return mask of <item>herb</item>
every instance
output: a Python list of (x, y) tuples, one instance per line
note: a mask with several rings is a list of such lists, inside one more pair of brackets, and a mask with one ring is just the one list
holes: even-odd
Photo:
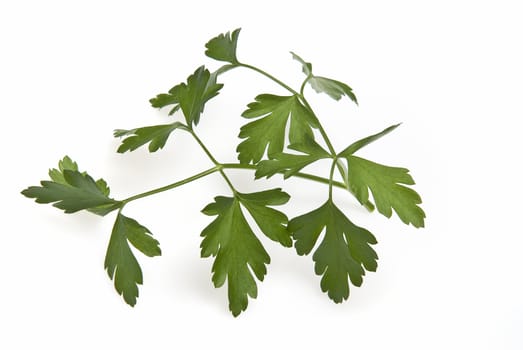
[[(260, 68), (239, 61), (236, 53), (240, 28), (230, 33), (222, 34), (207, 42), (205, 54), (213, 59), (228, 62), (213, 73), (201, 65), (183, 82), (149, 100), (152, 106), (158, 108), (169, 107), (169, 116), (184, 116), (166, 124), (141, 127), (129, 130), (116, 129), (113, 136), (123, 138), (116, 152), (123, 153), (147, 146), (150, 152), (156, 152), (165, 147), (170, 135), (175, 132), (188, 132), (212, 162), (212, 167), (185, 179), (121, 200), (111, 199), (109, 187), (103, 179), (95, 180), (67, 156), (60, 160), (57, 168), (49, 171), (50, 180), (41, 181), (40, 186), (27, 187), (22, 194), (41, 203), (51, 203), (68, 214), (84, 210), (103, 216), (117, 210), (116, 217), (105, 259), (105, 268), (117, 291), (129, 305), (134, 306), (139, 295), (138, 287), (143, 281), (142, 271), (130, 245), (148, 257), (161, 256), (159, 243), (147, 228), (121, 212), (135, 200), (178, 187), (214, 173), (219, 173), (230, 187), (230, 195), (218, 195), (201, 212), (215, 218), (202, 230), (201, 257), (213, 257), (212, 278), (215, 287), (221, 287), (227, 282), (229, 309), (235, 317), (247, 308), (249, 298), (257, 298), (257, 281), (263, 281), (270, 261), (270, 255), (257, 237), (262, 234), (285, 247), (294, 247), (298, 255), (307, 255), (316, 247), (312, 256), (316, 274), (321, 276), (321, 288), (336, 304), (348, 298), (351, 285), (361, 286), (366, 271), (376, 271), (378, 257), (372, 246), (378, 242), (371, 232), (353, 223), (333, 201), (333, 187), (344, 189), (371, 212), (374, 208), (389, 219), (394, 211), (405, 224), (423, 228), (425, 215), (419, 206), (422, 198), (410, 187), (414, 182), (407, 169), (379, 164), (355, 155), (359, 150), (396, 129), (400, 124), (393, 125), (380, 132), (352, 143), (340, 152), (336, 152), (327, 134), (305, 96), (304, 91), (308, 83), (316, 93), (324, 93), (336, 101), (345, 97), (357, 103), (352, 88), (342, 82), (313, 74), (312, 65), (294, 53), (292, 57), (300, 63), (305, 77), (297, 91)], [(259, 73), (287, 90), (287, 95), (259, 94), (240, 116), (249, 120), (239, 131), (238, 163), (219, 163), (195, 132), (207, 102), (218, 95), (224, 84), (217, 83), (220, 75), (237, 68), (245, 68)], [(326, 186), (327, 201), (316, 209), (289, 220), (286, 214), (275, 207), (286, 204), (291, 196), (279, 188), (251, 193), (240, 193), (225, 173), (226, 169), (241, 169), (254, 172), (255, 180), (280, 174), (286, 179), (294, 177), (310, 180)], [(328, 158), (331, 164), (324, 177), (302, 172), (309, 164)], [(334, 180), (337, 171), (343, 181)], [(252, 226), (245, 216), (253, 217)]]

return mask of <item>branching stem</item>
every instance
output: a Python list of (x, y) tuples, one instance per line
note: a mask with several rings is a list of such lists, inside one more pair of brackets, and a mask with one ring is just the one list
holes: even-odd
[[(233, 169), (252, 170), (256, 170), (256, 166), (249, 164), (229, 163), (219, 164), (219, 162), (216, 166), (184, 179), (171, 184), (138, 194), (123, 200), (124, 205), (130, 202), (176, 188), (194, 181), (216, 172), (223, 172), (223, 169)], [(345, 184), (337, 181), (330, 181), (329, 179), (306, 173), (299, 172), (293, 175), (293, 177), (301, 178), (324, 184), (331, 185), (339, 188), (346, 189)]]
[(329, 138), (324, 129), (320, 123), (312, 108), (304, 96), (303, 91), (306, 83), (309, 78), (305, 79), (304, 83), (302, 85), (299, 93), (295, 90), (272, 75), (261, 69), (257, 67), (239, 62), (238, 66), (250, 69), (259, 73), (260, 74), (265, 76), (284, 88), (290, 92), (294, 95), (298, 96), (304, 105), (315, 118), (318, 122), (319, 129), (320, 133), (326, 144), (332, 157), (336, 157), (336, 153)]
[(237, 191), (228, 177), (223, 170), (223, 166), (217, 161), (194, 131), (192, 129), (189, 131), (193, 137), (197, 142), (212, 162), (214, 163), (217, 170), (222, 176), (233, 193), (234, 194), (238, 193), (237, 192)]
[[(260, 68), (247, 64), (239, 62), (233, 66), (239, 67), (243, 67), (254, 71), (270, 79), (294, 95), (297, 96), (307, 109), (318, 121), (318, 129), (327, 147), (329, 152), (334, 159), (330, 172), (329, 178), (326, 178), (310, 174), (300, 172), (293, 174), (293, 177), (301, 178), (329, 185), (329, 198), (332, 199), (332, 187), (342, 188), (350, 191), (347, 184), (343, 182), (334, 181), (333, 177), (336, 166), (343, 179), (345, 171), (342, 166), (337, 161), (336, 156), (337, 154), (325, 130), (319, 121), (314, 111), (304, 95), (304, 89), (309, 78), (305, 79), (298, 92), (280, 80)], [(191, 128), (184, 129), (189, 132), (215, 166), (209, 169), (187, 178), (165, 186), (130, 197), (122, 201), (124, 205), (132, 201), (172, 189), (178, 187), (196, 180), (216, 172), (219, 172), (231, 189), (233, 193), (238, 193), (223, 169), (237, 169), (256, 170), (256, 166), (251, 164), (227, 163), (222, 164), (217, 161), (206, 146)], [(371, 202), (364, 204), (367, 209), (371, 211), (374, 209)]]
[[(300, 172), (295, 173), (291, 176), (294, 177), (301, 178), (305, 179), (324, 184), (330, 184), (331, 182), (329, 179), (322, 177), (306, 173)], [(251, 164), (229, 163), (222, 164), (223, 169), (245, 169), (256, 170), (256, 166)], [(332, 181), (333, 186), (344, 189), (346, 189), (346, 185), (344, 183), (337, 181)], [(286, 171), (282, 171), (280, 173), (282, 174)]]
[[(325, 130), (319, 121), (314, 111), (304, 95), (304, 89), (309, 77), (305, 79), (300, 88), (300, 92), (299, 93), (295, 90), (272, 75), (257, 67), (250, 65), (242, 63), (238, 63), (237, 67), (238, 66), (250, 69), (257, 72), (262, 75), (270, 79), (287, 90), (294, 95), (298, 96), (303, 104), (307, 109), (315, 118), (318, 122), (318, 129), (325, 143), (332, 158), (336, 158), (337, 154)], [(338, 170), (342, 178), (345, 179), (345, 172), (341, 164), (335, 162)], [(374, 206), (370, 201), (363, 204), (367, 210), (372, 211), (374, 210)], [(348, 184), (344, 184), (342, 187), (348, 190), (351, 194), (355, 195), (348, 186)], [(298, 176), (296, 173), (292, 176)], [(332, 180), (327, 183), (332, 183)]]

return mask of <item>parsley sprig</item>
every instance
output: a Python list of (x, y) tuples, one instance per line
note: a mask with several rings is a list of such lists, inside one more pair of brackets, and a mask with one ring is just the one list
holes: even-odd
[[(127, 153), (146, 146), (151, 153), (164, 148), (173, 133), (187, 132), (210, 160), (211, 167), (182, 180), (119, 200), (110, 197), (110, 189), (103, 179), (95, 180), (87, 173), (79, 170), (77, 163), (67, 156), (60, 160), (57, 168), (49, 171), (50, 180), (42, 180), (39, 186), (31, 186), (21, 192), (24, 196), (35, 199), (37, 203), (50, 203), (67, 213), (85, 210), (101, 216), (117, 211), (105, 259), (105, 268), (117, 291), (129, 305), (134, 306), (139, 295), (138, 285), (143, 283), (142, 271), (130, 245), (146, 256), (152, 257), (161, 255), (160, 245), (147, 228), (122, 212), (133, 201), (179, 187), (215, 173), (220, 174), (231, 193), (217, 195), (201, 212), (214, 218), (201, 232), (201, 257), (214, 257), (211, 276), (215, 287), (227, 286), (230, 312), (235, 316), (246, 310), (249, 298), (257, 298), (257, 281), (263, 281), (271, 256), (258, 238), (261, 234), (285, 247), (294, 247), (298, 255), (312, 254), (316, 274), (321, 276), (320, 288), (337, 304), (348, 298), (351, 285), (361, 286), (366, 271), (376, 271), (378, 257), (372, 246), (378, 242), (372, 233), (352, 222), (333, 199), (333, 188), (343, 188), (371, 212), (375, 209), (389, 219), (394, 211), (403, 223), (419, 228), (424, 226), (425, 214), (419, 205), (422, 198), (410, 187), (415, 183), (407, 169), (380, 164), (355, 155), (359, 150), (396, 129), (399, 123), (347, 145), (342, 151), (337, 151), (304, 94), (307, 84), (317, 93), (323, 93), (337, 101), (345, 97), (357, 104), (357, 99), (351, 87), (343, 82), (313, 74), (312, 64), (291, 51), (292, 57), (300, 64), (305, 77), (297, 91), (261, 68), (240, 61), (236, 55), (240, 28), (211, 39), (206, 45), (205, 55), (226, 64), (213, 72), (201, 65), (183, 82), (151, 99), (150, 104), (156, 108), (169, 107), (168, 116), (175, 118), (168, 123), (114, 131), (114, 136), (122, 139), (116, 152)], [(241, 115), (248, 122), (239, 129), (238, 163), (221, 163), (198, 135), (197, 130), (207, 102), (219, 95), (224, 85), (218, 82), (219, 76), (237, 68), (252, 70), (271, 80), (288, 92), (284, 95), (260, 93)], [(327, 200), (316, 209), (291, 219), (278, 207), (288, 203), (292, 197), (279, 187), (251, 193), (240, 193), (226, 173), (229, 168), (253, 171), (256, 180), (282, 174), (283, 179), (300, 178), (327, 185)], [(324, 178), (304, 171), (309, 165), (324, 159), (331, 160)], [(343, 181), (334, 180), (336, 171)]]

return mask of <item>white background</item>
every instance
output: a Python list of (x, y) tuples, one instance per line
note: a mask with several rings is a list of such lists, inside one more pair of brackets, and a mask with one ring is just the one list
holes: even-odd
[[(0, 97), (3, 207), (0, 252), (0, 349), (98, 349), (114, 347), (132, 349), (212, 348), (223, 349), (313, 348), (388, 349), (523, 349), (523, 308), (521, 202), (521, 129), (523, 84), (522, 13), (517, 1), (333, 1), (305, 2), (265, 1), (256, 3), (223, 1), (21, 1), (0, 3)], [(401, 121), (398, 130), (362, 151), (361, 155), (386, 164), (410, 168), (427, 214), (426, 228), (419, 230), (380, 215), (366, 213), (345, 192), (335, 191), (336, 201), (353, 221), (371, 230), (378, 239), (379, 271), (367, 274), (362, 288), (352, 288), (349, 301), (337, 306), (320, 291), (311, 260), (261, 238), (272, 258), (265, 281), (259, 285), (259, 296), (238, 319), (227, 311), (226, 290), (213, 288), (209, 277), (212, 260), (199, 258), (200, 232), (212, 219), (198, 212), (217, 195), (228, 195), (226, 186), (217, 174), (178, 189), (134, 203), (124, 211), (150, 229), (161, 243), (163, 257), (151, 259), (139, 255), (145, 278), (136, 308), (127, 307), (116, 293), (102, 266), (114, 214), (104, 218), (82, 213), (67, 216), (51, 206), (36, 205), (18, 193), (25, 187), (37, 184), (65, 153), (96, 177), (105, 177), (115, 198), (122, 198), (178, 180), (212, 166), (189, 136), (176, 133), (163, 150), (151, 155), (145, 149), (121, 155), (114, 152), (119, 142), (112, 138), (112, 130), (167, 122), (166, 111), (157, 111), (149, 107), (148, 99), (182, 81), (202, 63), (215, 70), (219, 64), (204, 56), (204, 44), (210, 37), (242, 26), (238, 50), (239, 60), (262, 67), (297, 88), (302, 78), (299, 65), (290, 58), (290, 49), (312, 62), (315, 73), (341, 80), (352, 86), (361, 104), (356, 108), (347, 99), (337, 102), (306, 89), (338, 151), (357, 139)], [(223, 76), (224, 90), (207, 107), (197, 132), (222, 162), (234, 161), (241, 112), (257, 93), (285, 93), (262, 76), (239, 69)], [(284, 210), (292, 217), (315, 208), (324, 202), (327, 188), (301, 179), (253, 183), (251, 171), (229, 172), (241, 192), (281, 185), (294, 197)]]

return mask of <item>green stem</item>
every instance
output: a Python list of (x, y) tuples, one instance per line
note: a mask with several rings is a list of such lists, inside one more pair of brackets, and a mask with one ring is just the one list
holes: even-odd
[[(324, 141), (327, 146), (332, 157), (334, 158), (338, 171), (343, 179), (345, 180), (345, 172), (341, 164), (338, 163), (336, 157), (337, 157), (337, 153), (334, 148), (325, 130), (319, 121), (312, 108), (306, 99), (303, 95), (299, 96), (301, 97), (302, 101), (306, 107), (315, 118), (318, 122), (318, 129), (323, 138)], [(350, 191), (348, 184), (344, 187), (346, 188)], [(370, 208), (366, 206), (368, 210)]]
[[(327, 184), (327, 185), (331, 183), (329, 179), (322, 177), (306, 173), (299, 172), (292, 175), (292, 177), (295, 177), (309, 180), (320, 183)], [(221, 164), (224, 169), (245, 169), (256, 170), (256, 166), (251, 164), (227, 163), (223, 163), (225, 164)], [(337, 181), (332, 181), (332, 185), (339, 188), (346, 189), (346, 185), (344, 183)], [(284, 174), (284, 170), (279, 173)]]
[[(185, 179), (148, 191), (135, 195), (123, 200), (124, 205), (135, 200), (150, 196), (176, 188), (194, 181), (216, 172), (220, 172), (224, 169), (233, 169), (256, 170), (256, 166), (251, 164), (227, 163), (223, 163), (215, 166)], [(306, 173), (300, 173), (293, 174), (293, 177), (302, 178), (316, 182), (334, 186), (339, 188), (346, 189), (345, 184), (337, 181), (330, 181), (329, 179)]]
[(216, 166), (187, 178), (173, 183), (162, 187), (158, 188), (142, 193), (132, 196), (122, 201), (124, 205), (135, 200), (163, 192), (186, 184), (201, 178), (216, 172), (220, 170), (220, 166)]
[(237, 192), (237, 191), (228, 177), (223, 170), (223, 168), (222, 164), (217, 161), (213, 156), (208, 149), (201, 140), (192, 129), (189, 131), (193, 137), (197, 142), (209, 158), (215, 165), (215, 166), (222, 176), (233, 193), (234, 194), (238, 193)]
[(189, 132), (200, 146), (209, 158), (216, 166), (220, 166), (221, 165), (213, 156), (208, 149), (203, 143), (200, 138), (196, 135), (194, 131), (191, 129)]
[(272, 80), (290, 92), (294, 95), (299, 95), (299, 93), (295, 90), (283, 82), (272, 75), (268, 73), (261, 69), (257, 68), (257, 67), (242, 63), (238, 63), (238, 66), (250, 69), (259, 73), (263, 75)]
[(309, 81), (311, 77), (310, 75), (305, 79), (304, 80), (300, 88), (300, 92), (299, 95), (303, 97), (304, 95), (304, 89), (308, 81)]
[(337, 158), (333, 159), (333, 162), (330, 169), (329, 180), (329, 200), (332, 201), (332, 194), (333, 182), (334, 170), (336, 166), (337, 162)]
[(319, 121), (319, 119), (305, 97), (303, 95), (299, 95), (300, 99), (301, 99), (305, 106), (318, 122), (318, 129), (327, 146), (332, 157), (336, 157), (337, 154), (325, 130)]

